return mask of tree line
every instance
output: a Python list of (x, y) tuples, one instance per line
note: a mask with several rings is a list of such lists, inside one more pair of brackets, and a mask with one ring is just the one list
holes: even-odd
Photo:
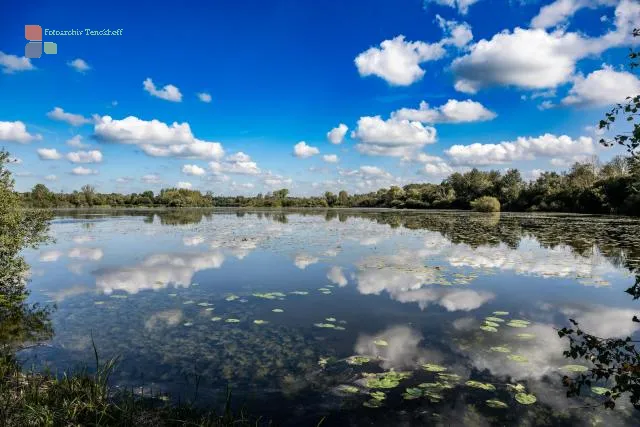
[(36, 208), (113, 207), (333, 207), (423, 209), (470, 209), (484, 204), (487, 198), (494, 198), (499, 202), (498, 210), (529, 212), (535, 211), (610, 214), (640, 215), (640, 158), (633, 156), (628, 157), (618, 156), (603, 165), (594, 160), (575, 164), (565, 172), (543, 172), (533, 180), (525, 181), (518, 169), (483, 171), (475, 168), (467, 172), (455, 172), (439, 183), (413, 183), (403, 186), (393, 186), (362, 194), (349, 194), (344, 190), (337, 193), (327, 192), (322, 196), (310, 197), (290, 197), (288, 188), (254, 196), (215, 196), (210, 192), (203, 193), (197, 190), (171, 188), (163, 189), (157, 194), (151, 191), (127, 194), (97, 192), (94, 187), (87, 185), (71, 193), (54, 193), (43, 184), (36, 184), (31, 191), (18, 194), (24, 206)]

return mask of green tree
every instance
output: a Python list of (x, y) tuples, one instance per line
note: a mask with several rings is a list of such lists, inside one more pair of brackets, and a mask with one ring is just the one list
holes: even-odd
[(45, 185), (41, 184), (36, 184), (33, 188), (30, 195), (32, 206), (38, 208), (47, 208), (51, 207), (54, 203), (54, 195)]
[(335, 206), (336, 202), (337, 202), (338, 198), (334, 193), (327, 191), (324, 196), (328, 206), (331, 207)]
[(349, 204), (349, 197), (347, 191), (343, 190), (341, 190), (338, 195), (338, 203), (342, 206), (348, 206)]
[(82, 185), (81, 191), (88, 206), (92, 206), (94, 203), (95, 188), (92, 186), (87, 184), (83, 186)]
[(280, 200), (287, 198), (289, 191), (288, 189), (284, 188), (273, 192), (273, 196), (277, 199), (281, 199)]

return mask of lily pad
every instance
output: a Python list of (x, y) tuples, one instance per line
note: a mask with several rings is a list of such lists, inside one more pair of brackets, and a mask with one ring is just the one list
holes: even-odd
[(500, 326), (500, 324), (498, 323), (486, 320), (485, 319), (484, 326), (496, 327), (494, 328), (496, 328)]
[(536, 335), (532, 333), (520, 333), (516, 335), (517, 338), (522, 339), (529, 340), (527, 339), (532, 339), (536, 337)]
[(256, 319), (256, 320), (253, 321), (253, 323), (258, 325), (267, 324), (268, 322), (268, 321)]
[(511, 321), (506, 324), (506, 325), (511, 327), (518, 328), (524, 328), (529, 326), (529, 324), (527, 323), (523, 323), (512, 321)]
[(517, 392), (524, 392), (526, 387), (521, 384), (517, 383), (518, 384), (507, 384), (507, 388), (510, 390)]
[(528, 363), (528, 359), (526, 357), (519, 355), (513, 354), (511, 354), (507, 356), (509, 360), (511, 360), (520, 363)]
[(485, 383), (473, 380), (468, 380), (465, 384), (470, 387), (490, 391), (494, 391), (497, 389), (496, 388), (493, 384)]
[(492, 326), (484, 325), (486, 326), (481, 326), (480, 329), (487, 332), (497, 332), (498, 330), (498, 329)]
[(351, 385), (348, 385), (344, 384), (346, 385), (340, 385), (338, 388), (339, 391), (352, 394), (355, 394), (359, 392), (359, 388), (355, 386)]
[(521, 404), (525, 405), (529, 405), (535, 403), (537, 400), (536, 396), (532, 394), (529, 394), (521, 392), (522, 393), (517, 393), (515, 396), (516, 401)]
[(326, 321), (331, 322), (336, 322), (336, 319), (332, 317), (327, 317), (329, 318), (325, 318)]
[(278, 308), (274, 308), (276, 309), (272, 309), (272, 312), (277, 313), (283, 313), (284, 311), (285, 310)]
[(444, 381), (453, 381), (455, 382), (460, 381), (461, 378), (460, 375), (453, 373), (444, 373), (440, 372), (442, 373), (437, 373), (438, 378)]
[(214, 308), (212, 307), (208, 307), (210, 308), (206, 308), (205, 311), (210, 312), (214, 310)]
[(374, 399), (370, 399), (370, 400), (364, 402), (363, 405), (364, 406), (370, 408), (378, 408), (382, 406), (382, 401)]
[(321, 328), (330, 328), (332, 329), (337, 327), (334, 324), (330, 323), (314, 323), (314, 326)]
[(358, 366), (369, 362), (371, 358), (364, 356), (352, 356), (346, 359), (346, 364)]
[(215, 322), (222, 320), (222, 319), (223, 318), (219, 317), (215, 316), (217, 317), (212, 317), (211, 320)]
[(386, 399), (386, 395), (384, 392), (378, 391), (374, 391), (376, 392), (371, 392), (370, 395), (373, 399), (381, 401)]
[(230, 318), (225, 321), (227, 323), (239, 323), (240, 321), (239, 319), (231, 318)]
[(427, 363), (426, 364), (422, 364), (422, 368), (429, 372), (443, 372), (447, 370), (447, 368), (443, 366), (435, 364)]
[(508, 405), (505, 403), (499, 400), (494, 399), (485, 400), (488, 407), (500, 409), (508, 408)]
[(612, 391), (609, 389), (604, 387), (594, 386), (590, 388), (592, 389), (591, 390), (594, 394), (601, 395), (605, 395), (606, 393)]
[(505, 346), (495, 346), (490, 348), (490, 350), (494, 352), (506, 353), (510, 353), (511, 351), (511, 349)]
[(486, 316), (485, 321), (496, 322), (501, 323), (505, 321), (504, 319), (497, 317), (487, 317)]
[(394, 388), (398, 386), (401, 380), (408, 378), (412, 374), (409, 372), (403, 372), (389, 371), (384, 373), (374, 374), (363, 374), (367, 379), (365, 384), (368, 388), (379, 389), (383, 389)]
[(225, 300), (230, 302), (238, 299), (240, 298), (236, 295), (230, 294), (232, 295), (227, 296), (225, 299)]
[(373, 343), (377, 346), (388, 346), (388, 342), (382, 339), (377, 339), (376, 341), (375, 339)]
[(503, 311), (495, 311), (492, 313), (496, 316), (504, 316), (509, 315), (509, 312)]
[(347, 329), (341, 326), (337, 326), (333, 329), (343, 331)]
[(571, 364), (563, 366), (559, 369), (571, 372), (579, 373), (584, 372), (589, 370), (589, 368), (585, 366), (581, 365), (574, 364)]
[(293, 291), (288, 293), (291, 293), (289, 294), (296, 295), (308, 295), (309, 292), (305, 291)]
[(193, 325), (193, 323), (191, 322), (187, 322), (183, 323), (183, 325), (184, 326), (188, 327)]

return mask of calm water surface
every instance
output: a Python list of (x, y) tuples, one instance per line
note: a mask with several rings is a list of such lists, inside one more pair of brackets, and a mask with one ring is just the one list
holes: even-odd
[[(600, 399), (587, 391), (582, 400), (567, 399), (560, 381), (571, 361), (561, 356), (567, 342), (558, 338), (555, 328), (566, 326), (568, 318), (576, 318), (584, 329), (601, 337), (636, 335), (640, 324), (630, 322), (638, 307), (624, 291), (635, 282), (633, 270), (640, 265), (640, 221), (626, 218), (555, 215), (490, 215), (444, 212), (251, 212), (187, 210), (183, 211), (73, 214), (63, 213), (53, 221), (52, 231), (57, 242), (25, 254), (32, 267), (31, 300), (57, 304), (52, 316), (56, 335), (46, 346), (24, 351), (20, 356), (29, 364), (58, 370), (92, 363), (91, 333), (103, 358), (119, 356), (121, 361), (112, 381), (117, 385), (161, 393), (207, 405), (219, 405), (228, 384), (233, 389), (235, 402), (286, 425), (315, 425), (325, 415), (325, 425), (638, 425), (638, 418), (623, 398), (615, 411), (580, 409)], [(512, 385), (518, 385), (538, 400), (529, 406), (517, 402)]]

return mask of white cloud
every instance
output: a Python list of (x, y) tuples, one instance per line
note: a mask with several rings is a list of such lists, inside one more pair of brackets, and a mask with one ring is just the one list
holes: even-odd
[(47, 113), (47, 117), (48, 117), (54, 120), (63, 121), (73, 126), (82, 126), (80, 125), (91, 123), (91, 119), (85, 117), (79, 114), (74, 114), (66, 112), (60, 107), (55, 107), (53, 110)]
[(420, 41), (408, 42), (402, 34), (392, 39), (383, 41), (379, 47), (372, 47), (358, 55), (354, 61), (361, 76), (375, 75), (383, 79), (392, 85), (407, 86), (419, 80), (424, 76), (425, 72), (420, 66), (421, 63), (442, 58), (446, 52), (441, 43), (428, 44)]
[(342, 267), (334, 266), (330, 268), (327, 274), (327, 279), (341, 287), (345, 286), (349, 283), (343, 272)]
[(101, 152), (97, 150), (92, 150), (90, 151), (85, 151), (69, 152), (66, 156), (69, 161), (73, 163), (99, 163), (103, 161), (103, 156)]
[(159, 175), (155, 174), (148, 174), (141, 177), (141, 181), (147, 184), (157, 184), (161, 183), (161, 178)]
[(34, 70), (35, 68), (32, 64), (29, 58), (24, 57), (20, 57), (10, 54), (6, 54), (0, 50), (0, 65), (3, 69), (3, 73), (7, 74), (11, 74), (16, 72), (23, 71)]
[(617, 2), (614, 0), (557, 0), (552, 3), (542, 7), (537, 15), (531, 20), (531, 26), (535, 28), (548, 28), (556, 26), (565, 22), (579, 10), (586, 7), (593, 8), (603, 5), (613, 6)]
[(84, 73), (85, 72), (92, 68), (82, 59), (78, 58), (74, 60), (67, 63), (67, 65), (73, 68), (78, 72)]
[(198, 176), (202, 176), (206, 174), (206, 170), (196, 165), (187, 164), (182, 167), (182, 173), (186, 174), (187, 175)]
[(181, 181), (177, 183), (177, 188), (180, 189), (190, 189), (192, 188), (192, 184), (189, 182), (187, 182)]
[(364, 165), (359, 168), (360, 173), (364, 176), (372, 177), (389, 178), (391, 177), (391, 174), (387, 172), (383, 169), (379, 167), (375, 166)]
[(195, 138), (188, 123), (181, 123), (173, 122), (170, 126), (163, 122), (157, 120), (145, 121), (133, 116), (120, 120), (114, 120), (109, 116), (97, 117), (94, 129), (95, 136), (102, 141), (139, 145), (146, 154), (156, 157), (175, 157), (209, 159), (220, 159), (224, 154), (223, 146), (218, 142), (211, 142), (200, 140)]
[(447, 20), (436, 14), (436, 21), (445, 34), (445, 38), (440, 42), (443, 44), (449, 44), (459, 48), (466, 46), (473, 38), (473, 34), (470, 26), (466, 23), (460, 23), (454, 20)]
[(335, 163), (339, 162), (339, 159), (337, 155), (335, 154), (329, 154), (327, 155), (323, 155), (323, 160), (328, 163)]
[(77, 167), (72, 170), (72, 174), (76, 175), (80, 175), (82, 176), (98, 174), (98, 171), (96, 170), (80, 166), (78, 167)]
[(392, 113), (391, 117), (401, 120), (419, 121), (425, 123), (459, 123), (483, 121), (491, 120), (497, 116), (495, 113), (489, 110), (480, 103), (469, 99), (461, 101), (453, 99), (449, 99), (446, 104), (432, 109), (425, 101), (421, 102), (418, 109), (403, 108)]
[(100, 248), (77, 247), (71, 249), (68, 254), (69, 257), (72, 258), (84, 260), (99, 261), (103, 256), (103, 250)]
[(575, 78), (574, 83), (568, 94), (561, 102), (566, 105), (588, 105), (603, 106), (625, 102), (626, 97), (640, 94), (640, 80), (635, 75), (625, 71), (616, 71), (610, 66), (604, 65), (602, 69), (591, 72), (587, 77), (579, 76)]
[(46, 176), (43, 178), (47, 181), (54, 182), (52, 181), (57, 181), (57, 179), (58, 179), (56, 175), (51, 174)]
[(143, 83), (143, 89), (153, 96), (169, 101), (176, 102), (181, 102), (182, 98), (182, 94), (176, 86), (169, 84), (165, 85), (162, 89), (157, 89), (151, 78), (146, 78)]
[(338, 144), (342, 143), (347, 132), (349, 128), (345, 124), (341, 123), (337, 127), (330, 130), (327, 134), (327, 139), (333, 144)]
[(543, 111), (545, 110), (554, 108), (556, 106), (553, 102), (549, 100), (546, 100), (542, 102), (536, 107), (540, 110)]
[(42, 136), (38, 134), (33, 135), (26, 131), (26, 127), (24, 123), (20, 121), (11, 122), (7, 121), (0, 121), (0, 141), (8, 141), (21, 143), (25, 144), (35, 140), (41, 140)]
[(80, 135), (76, 135), (66, 141), (66, 144), (72, 147), (77, 148), (84, 148), (88, 146), (88, 145), (83, 143), (82, 140), (82, 136)]
[(455, 145), (444, 151), (456, 165), (484, 165), (501, 164), (521, 160), (530, 160), (540, 157), (569, 157), (582, 154), (593, 154), (595, 150), (593, 139), (589, 137), (581, 137), (574, 139), (566, 135), (558, 136), (551, 134), (545, 134), (538, 137), (520, 137), (513, 141), (506, 141), (495, 144), (484, 144), (476, 143), (468, 145)]
[(632, 0), (620, 0), (615, 11), (615, 29), (598, 37), (590, 38), (579, 33), (565, 32), (562, 28), (549, 33), (541, 28), (526, 29), (516, 28), (511, 32), (506, 30), (493, 36), (490, 40), (483, 39), (471, 46), (468, 54), (453, 61), (452, 69), (456, 77), (455, 87), (459, 92), (474, 93), (485, 87), (496, 85), (515, 86), (527, 89), (541, 89), (554, 88), (569, 81), (573, 76), (577, 61), (591, 55), (597, 55), (610, 48), (632, 43), (631, 31), (640, 17), (640, 4)]
[(319, 148), (308, 145), (305, 141), (299, 141), (294, 147), (293, 153), (296, 157), (301, 158), (308, 158), (319, 153)]
[(467, 14), (469, 7), (475, 3), (480, 0), (424, 0), (425, 8), (428, 3), (435, 3), (444, 6), (448, 6), (452, 8), (456, 8), (460, 14)]
[(287, 186), (292, 184), (293, 180), (289, 178), (276, 174), (272, 174), (269, 170), (263, 179), (263, 183), (267, 186), (272, 188), (279, 187)]
[(58, 152), (55, 148), (39, 148), (38, 150), (37, 148), (37, 153), (40, 159), (43, 160), (58, 160), (62, 158), (62, 154)]
[(453, 173), (454, 169), (447, 163), (443, 161), (439, 161), (437, 162), (425, 163), (421, 171), (420, 172), (426, 175), (431, 176), (436, 176), (440, 177), (447, 176)]
[(252, 161), (249, 155), (242, 152), (238, 152), (228, 156), (222, 161), (213, 161), (209, 163), (209, 167), (214, 175), (220, 175), (226, 173), (230, 174), (249, 175), (257, 175), (261, 173), (261, 171), (256, 162)]
[(197, 93), (197, 96), (200, 100), (201, 101), (205, 103), (210, 103), (212, 100), (211, 94), (204, 92), (201, 93)]
[(436, 129), (432, 127), (424, 126), (419, 122), (392, 118), (385, 121), (379, 116), (370, 117), (366, 116), (359, 119), (357, 125), (356, 130), (352, 132), (351, 137), (360, 141), (356, 148), (362, 153), (372, 155), (400, 156), (405, 156), (423, 147), (424, 145), (436, 142)]

